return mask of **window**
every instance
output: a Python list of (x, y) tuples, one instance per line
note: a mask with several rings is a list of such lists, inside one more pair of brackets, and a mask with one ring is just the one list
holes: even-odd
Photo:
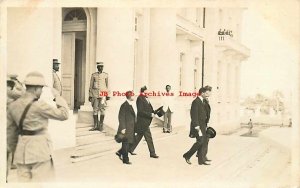
[(86, 17), (86, 15), (83, 8), (79, 8), (71, 10), (66, 16), (65, 15), (64, 21), (75, 21), (80, 20), (84, 20), (88, 19)]

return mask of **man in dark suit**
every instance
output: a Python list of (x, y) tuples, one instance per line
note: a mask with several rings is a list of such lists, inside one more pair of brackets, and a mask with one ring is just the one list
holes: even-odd
[[(210, 119), (211, 107), (210, 107), (208, 98), (209, 98), (211, 93), (212, 87), (207, 85), (207, 86), (204, 87), (206, 91), (204, 96), (204, 100), (203, 100), (207, 116), (206, 125), (208, 124)], [(208, 149), (209, 136), (208, 138), (207, 136), (207, 144), (202, 147), (204, 147), (205, 161), (212, 161), (208, 159), (206, 155), (207, 155)]]
[(206, 163), (205, 154), (206, 156), (205, 146), (207, 145), (208, 139), (206, 132), (208, 117), (207, 111), (207, 107), (205, 104), (204, 99), (208, 96), (210, 95), (210, 91), (208, 87), (201, 87), (199, 91), (199, 95), (192, 103), (191, 109), (190, 112), (191, 119), (190, 132), (189, 136), (192, 138), (196, 138), (196, 143), (192, 146), (190, 150), (183, 155), (183, 156), (188, 164), (191, 164), (190, 159), (195, 152), (199, 153), (198, 154), (198, 164), (201, 165), (208, 165), (210, 164)]
[(126, 139), (122, 142), (122, 147), (117, 153), (116, 151), (116, 155), (118, 155), (120, 159), (122, 159), (124, 164), (130, 164), (128, 154), (130, 143), (131, 145), (134, 141), (134, 129), (136, 121), (136, 113), (133, 106), (134, 104), (134, 100), (133, 93), (132, 91), (128, 91), (127, 90), (126, 95), (127, 100), (122, 104), (120, 108), (118, 117), (119, 121), (119, 125), (118, 132), (124, 134)]
[(140, 92), (141, 92), (137, 99), (136, 103), (137, 105), (137, 123), (136, 130), (137, 134), (135, 138), (135, 141), (130, 149), (130, 154), (135, 154), (133, 152), (141, 140), (143, 136), (144, 136), (147, 143), (151, 158), (158, 158), (158, 156), (156, 155), (152, 137), (151, 132), (149, 127), (154, 116), (154, 111), (152, 106), (145, 93), (147, 89), (147, 87), (145, 86), (141, 88)]

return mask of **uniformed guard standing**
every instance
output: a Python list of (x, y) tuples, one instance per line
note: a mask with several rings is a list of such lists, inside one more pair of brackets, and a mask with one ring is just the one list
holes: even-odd
[(61, 81), (58, 75), (57, 74), (58, 70), (59, 72), (59, 66), (60, 64), (57, 59), (53, 59), (53, 74), (52, 72), (53, 78), (53, 88), (57, 90), (61, 97), (62, 95), (62, 86)]
[(52, 147), (51, 140), (48, 133), (48, 119), (63, 120), (68, 119), (68, 106), (65, 100), (58, 94), (57, 90), (53, 89), (53, 93), (56, 100), (56, 108), (39, 99), (42, 93), (42, 90), (45, 85), (45, 81), (43, 75), (38, 72), (31, 72), (26, 77), (24, 83), (26, 87), (26, 93), (8, 106), (7, 115), (7, 147), (8, 151), (13, 152), (15, 151), (15, 162), (17, 165), (17, 171), (19, 182), (25, 182), (32, 181), (36, 182), (53, 180), (51, 179), (54, 178), (54, 173), (52, 157)]
[[(105, 115), (106, 100), (108, 97), (108, 74), (102, 71), (104, 66), (103, 62), (97, 62), (97, 66), (98, 72), (93, 73), (91, 76), (89, 91), (89, 100), (91, 103), (93, 108), (93, 112), (94, 126), (90, 131), (99, 130), (99, 131), (103, 131), (103, 123)], [(98, 111), (100, 111), (100, 121), (98, 121)]]

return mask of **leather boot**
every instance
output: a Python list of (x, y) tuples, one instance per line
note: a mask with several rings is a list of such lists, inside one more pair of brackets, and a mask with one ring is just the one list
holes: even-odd
[(94, 127), (88, 131), (93, 131), (97, 130), (99, 125), (98, 124), (98, 115), (93, 115), (94, 123)]
[(103, 127), (104, 115), (100, 115), (99, 129), (99, 131), (103, 131)]

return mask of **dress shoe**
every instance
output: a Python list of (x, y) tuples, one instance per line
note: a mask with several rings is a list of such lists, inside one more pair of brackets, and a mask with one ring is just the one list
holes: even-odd
[(168, 129), (167, 133), (171, 133)]
[(158, 158), (160, 157), (155, 154), (154, 154), (149, 156), (152, 158)]
[(120, 152), (119, 151), (115, 153), (119, 158), (121, 160), (122, 160), (122, 156)]
[(96, 131), (98, 129), (94, 127), (90, 129), (88, 130), (90, 131)]
[(213, 160), (206, 159), (207, 162), (211, 162)]
[(209, 163), (203, 162), (201, 163), (198, 164), (200, 165), (211, 165)]
[(137, 154), (133, 152), (128, 152), (132, 155), (137, 155)]
[(128, 161), (124, 162), (126, 161), (123, 161), (123, 164), (131, 165), (132, 163)]
[(192, 164), (188, 158), (186, 157), (184, 156), (186, 155), (183, 155), (183, 159), (184, 157), (187, 164), (188, 163), (190, 166)]

